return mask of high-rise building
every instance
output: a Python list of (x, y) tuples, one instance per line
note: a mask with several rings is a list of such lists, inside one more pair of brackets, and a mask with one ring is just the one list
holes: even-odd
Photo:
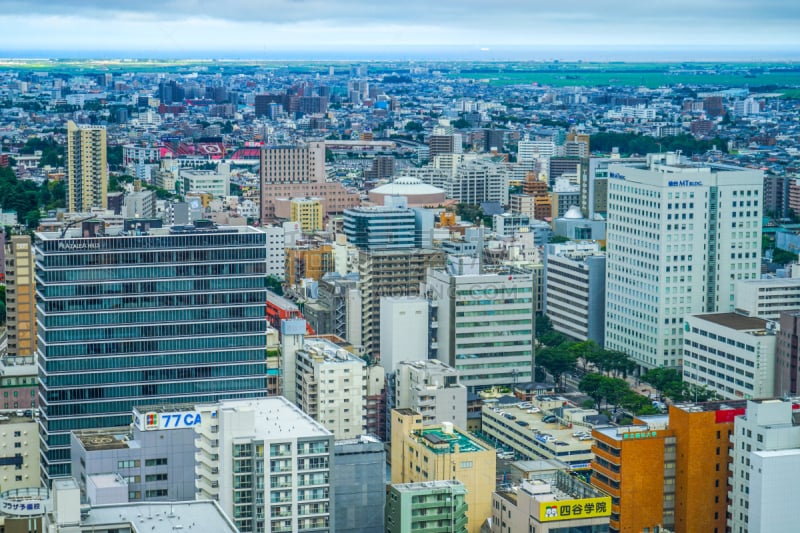
[(532, 274), (506, 274), (452, 275), (442, 270), (432, 269), (428, 272), (427, 290), (434, 306), (432, 318), (437, 322), (437, 328), (433, 330), (431, 341), (437, 343), (436, 357), (457, 370), (463, 384), (473, 390), (498, 385), (509, 385), (531, 381), (534, 299), (534, 283)]
[(242, 533), (272, 531), (328, 533), (334, 531), (334, 512), (332, 506), (331, 480), (334, 442), (331, 433), (282, 396), (262, 399), (222, 401), (218, 403), (196, 406), (202, 422), (198, 425), (196, 476), (197, 499), (215, 499)]
[[(491, 514), (491, 495), (495, 487), (496, 451), (489, 445), (447, 422), (438, 425), (424, 426), (420, 414), (410, 409), (393, 409), (391, 413), (391, 472), (393, 484), (457, 480), (466, 488), (467, 518), (467, 532), (478, 533), (483, 523)], [(394, 503), (390, 496), (387, 509)]]
[(18, 235), (12, 235), (6, 239), (5, 248), (6, 321), (7, 341), (7, 355), (14, 357), (32, 357), (36, 350), (36, 316), (34, 262), (30, 236), (22, 234)]
[(311, 142), (301, 146), (264, 147), (261, 151), (260, 170), (261, 192), (261, 212), (262, 224), (275, 218), (275, 199), (280, 198), (307, 197), (317, 197), (323, 199), (325, 214), (340, 213), (349, 208), (359, 205), (360, 201), (358, 193), (347, 191), (339, 182), (328, 182), (325, 169), (325, 142)]
[(93, 208), (107, 208), (108, 172), (106, 130), (105, 126), (83, 125), (76, 125), (73, 121), (69, 121), (67, 127), (67, 208), (69, 212), (89, 212)]
[(582, 341), (591, 340), (603, 347), (604, 341), (606, 256), (600, 250), (599, 242), (589, 243), (569, 243), (549, 245), (549, 250), (546, 259), (545, 294), (547, 315), (550, 319), (554, 329), (574, 339)]
[(608, 190), (606, 347), (625, 352), (644, 368), (681, 366), (683, 321), (688, 314), (732, 311), (734, 304), (734, 287), (737, 280), (760, 277), (762, 172), (726, 166), (693, 165), (680, 158), (680, 153), (649, 154), (647, 165), (610, 165)]
[(412, 248), (396, 250), (360, 250), (358, 257), (359, 281), (362, 299), (362, 346), (369, 354), (380, 351), (380, 302), (382, 297), (420, 296), (421, 286), (425, 281), (428, 268), (444, 269), (445, 254), (440, 250)]
[(800, 426), (797, 415), (798, 404), (794, 401), (772, 400), (747, 401), (746, 411), (735, 418), (731, 450), (732, 460), (729, 464), (730, 496), (727, 525), (729, 531), (737, 533), (765, 533), (775, 531), (790, 531), (796, 528), (795, 502), (789, 495), (793, 492), (800, 469)]
[(365, 411), (367, 368), (365, 361), (329, 340), (321, 338), (306, 338), (303, 343), (303, 347), (294, 353), (296, 367), (295, 378), (296, 403), (303, 411), (323, 425), (338, 438), (344, 439), (354, 438), (365, 433)]
[(467, 491), (464, 484), (456, 480), (441, 480), (425, 482), (391, 484), (387, 498), (385, 517), (385, 533), (404, 533), (410, 531), (442, 530), (452, 533), (467, 533)]
[(415, 213), (402, 202), (397, 205), (391, 205), (391, 197), (386, 199), (388, 206), (358, 207), (346, 210), (344, 214), (343, 229), (349, 243), (361, 249), (369, 250), (384, 249), (396, 249), (413, 248), (415, 244)]
[(190, 227), (152, 228), (145, 234), (119, 232), (103, 235), (97, 230), (102, 223), (85, 222), (82, 227), (61, 233), (37, 232), (35, 244), (39, 344), (37, 350), (39, 368), (43, 474), (46, 479), (70, 474), (69, 432), (73, 430), (120, 426), (129, 423), (131, 407), (138, 404), (173, 403), (264, 396), (266, 385), (266, 330), (264, 281), (266, 252), (265, 234), (252, 228)]

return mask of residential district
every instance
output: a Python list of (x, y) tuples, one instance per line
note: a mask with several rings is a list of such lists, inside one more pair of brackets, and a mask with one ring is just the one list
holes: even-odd
[(793, 486), (800, 475), (800, 223), (800, 134), (798, 89), (751, 84), (774, 67), (675, 65), (675, 74), (728, 69), (725, 84), (570, 85), (581, 76), (565, 75), (559, 83), (501, 83), (464, 74), (472, 65), (456, 63), (287, 65), (186, 64), (167, 69), (86, 62), (83, 67), (30, 68), (8, 62), (0, 72), (0, 202), (3, 293), (0, 380), (0, 532), (460, 532), (465, 533), (796, 532)]

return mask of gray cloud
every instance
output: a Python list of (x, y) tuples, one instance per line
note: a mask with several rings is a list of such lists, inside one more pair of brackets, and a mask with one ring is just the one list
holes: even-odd
[[(793, 0), (659, 0), (632, 2), (628, 0), (573, 0), (565, 2), (530, 0), (406, 0), (399, 3), (380, 0), (105, 0), (0, 0), (0, 13), (22, 19), (41, 17), (68, 17), (77, 24), (105, 24), (112, 36), (118, 27), (120, 41), (131, 37), (131, 24), (156, 24), (169, 27), (190, 20), (241, 26), (242, 31), (254, 31), (254, 24), (270, 28), (314, 27), (326, 30), (306, 37), (325, 45), (325, 39), (334, 38), (340, 42), (358, 42), (367, 35), (377, 35), (383, 44), (391, 44), (393, 40), (428, 39), (432, 42), (458, 38), (458, 45), (467, 42), (522, 44), (617, 43), (668, 44), (717, 43), (721, 44), (798, 43), (794, 26), (800, 18), (800, 2)], [(0, 37), (0, 47), (13, 47), (14, 28)], [(59, 35), (49, 35), (42, 30), (41, 40), (57, 40)]]

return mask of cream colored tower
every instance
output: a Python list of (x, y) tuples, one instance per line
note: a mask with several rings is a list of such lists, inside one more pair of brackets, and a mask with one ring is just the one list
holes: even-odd
[(69, 212), (88, 212), (94, 207), (107, 208), (107, 198), (108, 174), (106, 130), (104, 126), (78, 125), (69, 120), (67, 130), (68, 145), (67, 152), (67, 205)]

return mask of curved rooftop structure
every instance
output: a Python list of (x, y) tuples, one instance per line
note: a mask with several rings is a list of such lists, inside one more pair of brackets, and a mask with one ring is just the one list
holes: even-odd
[(438, 204), (445, 202), (446, 194), (444, 190), (434, 186), (427, 184), (416, 178), (410, 177), (399, 177), (392, 182), (375, 188), (368, 192), (369, 201), (383, 206), (385, 196), (403, 196), (407, 197), (409, 206), (418, 206)]

